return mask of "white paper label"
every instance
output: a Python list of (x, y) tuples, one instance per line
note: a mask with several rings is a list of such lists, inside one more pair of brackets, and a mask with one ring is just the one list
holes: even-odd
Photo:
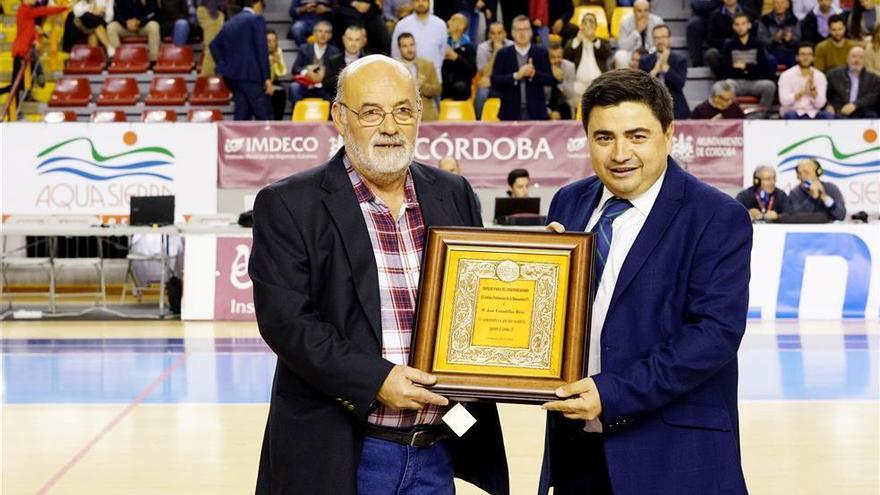
[(461, 437), (476, 423), (476, 419), (471, 414), (461, 403), (457, 403), (442, 417), (442, 421), (444, 421), (457, 436)]

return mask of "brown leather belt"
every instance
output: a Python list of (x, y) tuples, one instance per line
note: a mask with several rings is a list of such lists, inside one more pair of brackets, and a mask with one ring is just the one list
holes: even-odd
[(433, 445), (452, 436), (451, 430), (443, 424), (433, 425), (418, 425), (408, 429), (398, 429), (368, 424), (365, 431), (367, 436), (395, 443), (412, 447), (425, 447)]

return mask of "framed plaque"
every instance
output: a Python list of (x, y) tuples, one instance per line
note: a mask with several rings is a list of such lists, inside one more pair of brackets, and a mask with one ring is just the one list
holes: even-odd
[(425, 249), (410, 365), (437, 376), (438, 380), (432, 391), (459, 400), (482, 399), (503, 402), (538, 403), (554, 399), (557, 386), (584, 378), (587, 367), (593, 242), (593, 234), (583, 232), (558, 234), (546, 231), (463, 228), (430, 228)]

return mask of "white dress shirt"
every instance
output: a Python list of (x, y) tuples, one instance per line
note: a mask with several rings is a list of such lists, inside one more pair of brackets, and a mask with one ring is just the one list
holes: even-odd
[[(660, 192), (666, 171), (666, 169), (650, 188), (637, 197), (629, 200), (634, 205), (612, 221), (611, 243), (605, 266), (592, 307), (591, 326), (588, 359), (588, 376), (592, 376), (601, 372), (601, 334), (619, 273), (634, 242), (645, 223)], [(595, 226), (601, 215), (602, 207), (615, 195), (605, 186), (598, 206), (592, 214), (586, 226), (587, 233)], [(585, 430), (589, 432), (602, 432), (601, 423), (597, 420), (587, 421)]]

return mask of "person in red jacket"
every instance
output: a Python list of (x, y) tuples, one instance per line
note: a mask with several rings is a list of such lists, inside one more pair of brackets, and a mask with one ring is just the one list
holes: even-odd
[(65, 12), (68, 8), (65, 6), (52, 6), (38, 7), (34, 6), (37, 0), (22, 0), (18, 10), (16, 18), (17, 26), (17, 34), (12, 46), (13, 66), (12, 82), (7, 86), (0, 88), (0, 94), (9, 92), (20, 70), (22, 69), (24, 61), (28, 54), (32, 45), (37, 41), (38, 37), (36, 25), (36, 19)]

